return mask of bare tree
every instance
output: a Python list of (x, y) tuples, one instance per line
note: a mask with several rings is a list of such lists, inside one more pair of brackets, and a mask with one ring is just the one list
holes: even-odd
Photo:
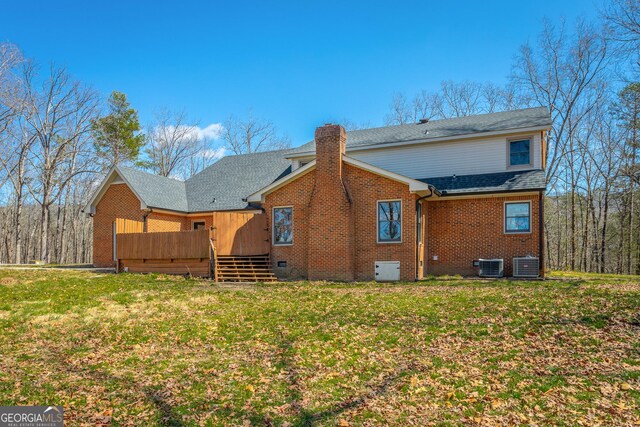
[(640, 2), (637, 0), (612, 0), (603, 12), (603, 16), (608, 29), (608, 34), (611, 40), (620, 48), (623, 53), (636, 55), (636, 66), (640, 66)]
[(98, 112), (98, 98), (95, 92), (78, 81), (72, 79), (65, 69), (51, 66), (47, 77), (40, 81), (34, 67), (24, 67), (25, 101), (25, 125), (29, 133), (33, 133), (34, 139), (29, 159), (33, 173), (33, 179), (27, 181), (27, 190), (40, 207), (41, 232), (40, 237), (40, 258), (48, 262), (51, 260), (50, 245), (50, 211), (52, 206), (75, 177), (81, 174), (96, 172), (92, 158), (86, 158), (86, 154), (91, 155), (91, 125)]
[(11, 121), (20, 111), (20, 80), (18, 74), (19, 65), (24, 61), (20, 51), (15, 45), (8, 43), (0, 43), (0, 134), (5, 130)]
[(445, 119), (513, 109), (529, 105), (525, 97), (518, 96), (513, 85), (502, 87), (489, 82), (483, 83), (470, 81), (454, 82), (449, 80), (441, 82), (439, 90), (435, 92), (423, 90), (410, 99), (399, 93), (394, 95), (389, 106), (389, 111), (385, 117), (385, 124), (390, 125), (399, 125), (419, 122), (424, 119)]
[(441, 113), (443, 109), (442, 104), (442, 97), (437, 94), (423, 90), (418, 93), (410, 100), (404, 95), (400, 93), (395, 93), (389, 106), (389, 111), (385, 118), (385, 125), (401, 125), (405, 124), (416, 123), (423, 119), (431, 119), (435, 117), (442, 118)]
[(280, 134), (275, 126), (272, 122), (258, 119), (254, 116), (250, 112), (245, 120), (232, 115), (225, 121), (222, 136), (226, 149), (236, 154), (246, 154), (263, 151), (282, 149), (290, 147), (290, 142), (288, 138)]
[(13, 262), (18, 264), (22, 263), (22, 226), (21, 222), (22, 218), (25, 193), (25, 187), (27, 183), (28, 175), (28, 161), (31, 149), (35, 141), (36, 135), (28, 128), (24, 116), (20, 115), (16, 119), (6, 130), (5, 135), (0, 135), (0, 140), (2, 149), (0, 149), (0, 164), (4, 170), (9, 181), (12, 185), (15, 196), (12, 228), (14, 231), (14, 242), (13, 246), (14, 256)]
[(221, 151), (212, 149), (210, 136), (201, 130), (198, 125), (190, 121), (184, 111), (174, 112), (163, 110), (156, 114), (154, 124), (148, 129), (149, 143), (146, 152), (149, 158), (149, 168), (155, 173), (165, 177), (174, 176), (184, 179), (209, 165), (217, 159)]
[[(607, 44), (600, 31), (596, 28), (583, 22), (578, 23), (575, 30), (575, 37), (572, 41), (565, 33), (564, 23), (557, 29), (547, 20), (538, 43), (534, 48), (529, 43), (522, 46), (514, 67), (512, 78), (515, 85), (529, 94), (535, 104), (550, 107), (553, 124), (553, 129), (548, 139), (549, 149), (546, 154), (547, 178), (549, 182), (556, 176), (561, 163), (573, 148), (570, 144), (572, 135), (577, 125), (589, 111), (594, 102), (603, 95), (606, 85), (602, 82), (607, 64)], [(588, 90), (596, 88), (596, 95), (590, 97), (589, 102), (581, 102), (589, 97)]]

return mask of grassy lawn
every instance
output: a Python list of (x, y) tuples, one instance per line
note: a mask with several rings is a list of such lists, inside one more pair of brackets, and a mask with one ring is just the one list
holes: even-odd
[(393, 285), (304, 283), (219, 287), (208, 282), (163, 276), (113, 275), (71, 271), (0, 270), (0, 405), (65, 405), (67, 424), (165, 425), (633, 425), (640, 422), (640, 277), (557, 274), (558, 280), (538, 282), (439, 280)]

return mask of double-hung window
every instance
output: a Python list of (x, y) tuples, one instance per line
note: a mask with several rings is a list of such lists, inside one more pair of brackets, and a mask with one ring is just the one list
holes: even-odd
[(509, 167), (516, 167), (531, 166), (531, 139), (518, 139), (516, 140), (508, 140)]
[(273, 207), (273, 245), (289, 245), (293, 244), (293, 207)]
[(505, 203), (505, 233), (527, 233), (531, 232), (531, 206), (530, 202), (513, 202), (511, 203)]
[(401, 200), (393, 200), (391, 201), (378, 201), (378, 216), (377, 239), (378, 243), (400, 243), (402, 240), (402, 223)]

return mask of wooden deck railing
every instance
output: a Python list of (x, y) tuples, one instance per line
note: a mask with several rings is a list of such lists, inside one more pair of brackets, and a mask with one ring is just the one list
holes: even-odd
[(118, 259), (191, 259), (195, 258), (206, 259), (210, 259), (210, 243), (208, 230), (198, 230), (196, 231), (172, 232), (146, 233), (129, 233), (116, 235), (116, 253)]
[(213, 239), (210, 239), (211, 261), (211, 275), (214, 280), (215, 283), (219, 282), (218, 272), (217, 253), (216, 247), (215, 247)]

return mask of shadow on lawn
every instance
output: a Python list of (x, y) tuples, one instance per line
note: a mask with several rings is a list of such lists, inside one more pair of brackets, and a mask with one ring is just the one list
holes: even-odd
[[(160, 414), (161, 418), (161, 425), (171, 427), (179, 427), (184, 426), (180, 416), (175, 413), (172, 406), (168, 403), (162, 389), (157, 389), (150, 386), (142, 386), (129, 379), (120, 378), (103, 371), (91, 369), (83, 366), (77, 366), (66, 364), (64, 355), (60, 352), (50, 348), (53, 357), (65, 371), (83, 376), (83, 378), (88, 377), (100, 383), (105, 383), (109, 382), (118, 384), (121, 389), (131, 389), (142, 392), (147, 400), (151, 402), (156, 407)], [(111, 425), (110, 417), (107, 418), (104, 417), (90, 420), (96, 425)]]
[(413, 361), (401, 366), (377, 381), (367, 384), (369, 391), (360, 395), (351, 397), (339, 402), (324, 410), (316, 412), (310, 411), (302, 406), (302, 388), (298, 371), (294, 361), (295, 351), (291, 340), (281, 333), (280, 356), (278, 363), (286, 372), (289, 385), (288, 390), (288, 398), (294, 417), (293, 426), (312, 426), (316, 423), (339, 415), (344, 412), (362, 406), (372, 399), (386, 394), (394, 382), (411, 372), (415, 372), (425, 370)]
[[(303, 386), (300, 381), (300, 376), (294, 360), (295, 356), (295, 351), (292, 340), (281, 332), (279, 351), (276, 356), (278, 365), (287, 373), (288, 389), (287, 401), (290, 405), (293, 419), (291, 424), (295, 426), (313, 426), (318, 422), (338, 416), (344, 412), (364, 405), (372, 399), (386, 394), (394, 383), (402, 377), (413, 372), (423, 371), (425, 368), (411, 361), (401, 366), (380, 379), (367, 384), (368, 392), (355, 396), (350, 397), (323, 410), (315, 412), (305, 408), (302, 403), (303, 397)], [(120, 378), (102, 370), (94, 369), (84, 366), (71, 365), (64, 361), (68, 358), (61, 351), (50, 346), (49, 350), (53, 362), (63, 370), (103, 384), (109, 383), (116, 384), (118, 388), (138, 391), (144, 395), (145, 399), (153, 404), (159, 412), (159, 425), (171, 427), (180, 427), (185, 425), (182, 418), (168, 401), (171, 393), (161, 388), (135, 383), (129, 378)], [(240, 411), (235, 411), (230, 408), (216, 408), (219, 415), (226, 411), (229, 417), (240, 417), (249, 421), (254, 425), (274, 425), (270, 416), (245, 407)], [(96, 416), (90, 420), (93, 425), (111, 425), (111, 418)], [(70, 415), (76, 411), (70, 410)]]

